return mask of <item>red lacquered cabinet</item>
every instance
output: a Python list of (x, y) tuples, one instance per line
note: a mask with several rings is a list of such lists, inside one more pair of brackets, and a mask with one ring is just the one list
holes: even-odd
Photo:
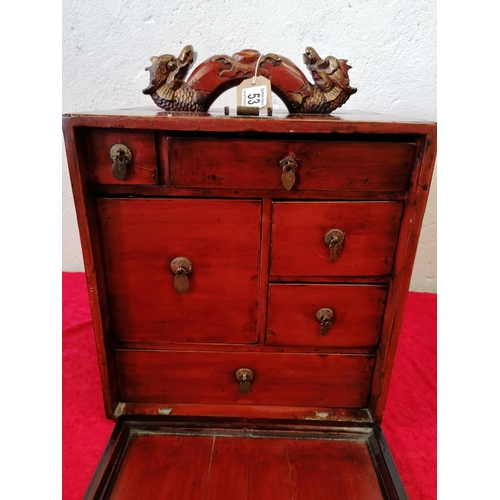
[[(148, 108), (104, 113), (68, 114), (62, 120), (89, 290), (106, 414), (118, 422), (85, 499), (287, 500), (346, 499), (354, 500), (403, 499), (407, 497), (380, 428), (436, 153), (436, 124), (367, 114), (343, 113), (333, 116), (276, 116), (263, 118), (219, 115), (215, 113), (169, 113)], [(280, 161), (291, 154), (296, 162), (294, 185), (285, 189)]]

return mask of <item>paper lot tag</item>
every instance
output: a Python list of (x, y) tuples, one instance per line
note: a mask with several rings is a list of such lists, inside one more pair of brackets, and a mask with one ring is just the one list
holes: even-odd
[(270, 108), (272, 107), (272, 94), (270, 81), (266, 78), (262, 76), (258, 76), (255, 80), (255, 84), (253, 84), (253, 78), (246, 79), (237, 87), (237, 106), (241, 106), (263, 108), (265, 107)]

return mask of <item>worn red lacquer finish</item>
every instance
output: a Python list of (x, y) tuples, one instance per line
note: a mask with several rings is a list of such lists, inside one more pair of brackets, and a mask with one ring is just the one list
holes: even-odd
[[(251, 118), (202, 113), (169, 113), (148, 109), (64, 116), (64, 134), (86, 269), (104, 399), (108, 418), (121, 417), (87, 494), (87, 499), (135, 499), (156, 497), (222, 499), (307, 499), (311, 498), (406, 499), (380, 428), (436, 152), (436, 124), (358, 113)], [(126, 147), (114, 160), (110, 152)]]

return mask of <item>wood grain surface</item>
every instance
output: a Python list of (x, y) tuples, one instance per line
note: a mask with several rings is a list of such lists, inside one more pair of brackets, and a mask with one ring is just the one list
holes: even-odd
[[(247, 353), (243, 352), (202, 352), (130, 350), (116, 350), (116, 356), (121, 400), (126, 402), (167, 404), (172, 403), (267, 405), (324, 406), (328, 407), (361, 408), (366, 406), (371, 382), (374, 359), (373, 355)], [(254, 373), (250, 394), (241, 394), (235, 375), (239, 368), (250, 368)]]
[[(273, 207), (271, 265), (270, 276), (374, 276), (391, 274), (397, 244), (403, 204), (396, 202), (274, 202)], [(345, 239), (340, 256), (334, 263), (330, 263), (330, 251), (324, 240), (324, 236), (330, 229), (341, 229), (345, 234)]]
[[(387, 292), (387, 286), (310, 284), (270, 284), (268, 320), (265, 344), (272, 345), (315, 346), (320, 347), (328, 346), (359, 347), (375, 346), (378, 342)], [(326, 335), (320, 336), (320, 324), (316, 319), (316, 312), (322, 308), (329, 308), (336, 314)]]
[(296, 191), (304, 190), (391, 191), (399, 191), (407, 188), (415, 154), (415, 144), (389, 142), (383, 143), (371, 142), (331, 141), (317, 140), (313, 141), (232, 139), (170, 138), (168, 142), (171, 179), (174, 186), (191, 187), (261, 188), (285, 190), (281, 183), (282, 168), (278, 162), (291, 152), (295, 155), (298, 166), (296, 173), (297, 179), (292, 189)]
[[(88, 159), (88, 165), (91, 181), (100, 184), (126, 184), (156, 184), (158, 180), (155, 140), (153, 132), (148, 131), (112, 129), (104, 131), (91, 128), (86, 131), (86, 151)], [(117, 143), (126, 145), (132, 151), (132, 160), (127, 169), (127, 174), (124, 180), (117, 180), (112, 173), (112, 161), (110, 155), (110, 148)]]
[[(259, 281), (261, 203), (256, 201), (199, 200), (195, 199), (99, 199), (98, 204), (112, 322), (115, 338), (120, 341), (135, 342), (147, 342), (159, 345), (171, 343), (212, 343), (216, 342), (239, 343), (251, 343), (257, 340), (257, 324)], [(169, 267), (172, 260), (180, 255), (188, 259), (194, 264), (187, 293), (179, 294), (174, 287), (174, 278)]]
[(243, 500), (329, 500), (333, 498), (359, 500), (380, 500), (384, 499), (365, 438), (315, 440), (287, 438), (205, 436), (137, 435), (131, 438), (110, 498), (114, 500), (149, 500), (153, 498), (174, 498), (178, 500)]

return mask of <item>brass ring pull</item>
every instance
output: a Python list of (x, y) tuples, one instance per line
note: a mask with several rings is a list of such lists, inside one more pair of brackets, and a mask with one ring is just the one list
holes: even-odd
[(346, 235), (342, 230), (338, 229), (332, 229), (326, 233), (324, 237), (325, 244), (329, 247), (330, 255), (330, 263), (334, 263), (340, 256), (342, 250)]
[(316, 319), (320, 324), (320, 336), (324, 336), (329, 330), (331, 326), (335, 319), (335, 314), (333, 310), (329, 308), (322, 308), (316, 312)]
[(189, 281), (188, 276), (192, 273), (193, 267), (192, 263), (187, 258), (183, 257), (176, 257), (171, 261), (170, 265), (170, 269), (174, 277), (174, 287), (178, 293), (183, 294), (187, 292), (189, 288)]
[(132, 152), (129, 147), (123, 144), (117, 143), (112, 146), (110, 150), (110, 157), (113, 162), (112, 169), (112, 173), (115, 178), (120, 181), (125, 179), (127, 173), (127, 169), (130, 164), (132, 160)]
[(254, 377), (253, 371), (247, 368), (240, 368), (235, 375), (236, 379), (239, 383), (239, 392), (243, 394), (247, 394), (251, 392), (251, 383)]
[(283, 172), (281, 176), (281, 180), (283, 185), (287, 191), (291, 190), (295, 182), (296, 178), (295, 171), (298, 167), (294, 153), (289, 153), (279, 162)]

